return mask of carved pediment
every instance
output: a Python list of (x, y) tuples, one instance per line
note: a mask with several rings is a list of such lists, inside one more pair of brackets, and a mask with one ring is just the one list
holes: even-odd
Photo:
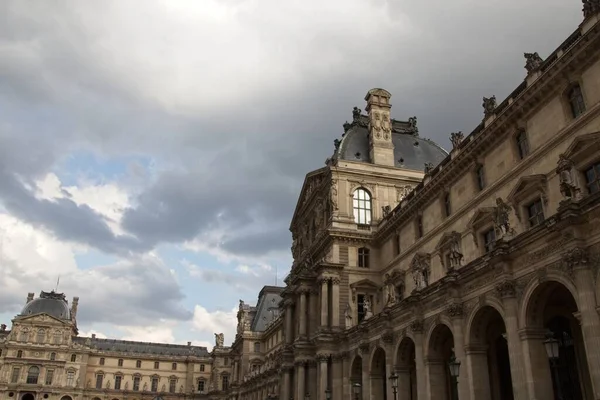
[(410, 268), (413, 270), (420, 270), (429, 269), (431, 260), (431, 255), (428, 253), (421, 252), (417, 252), (413, 258), (410, 264)]
[(27, 326), (35, 325), (50, 326), (54, 326), (58, 325), (65, 326), (70, 324), (70, 321), (64, 321), (45, 313), (41, 313), (37, 314), (30, 314), (25, 316), (21, 316), (17, 317), (20, 325)]
[(589, 155), (596, 154), (600, 153), (600, 131), (595, 133), (586, 134), (576, 137), (571, 144), (564, 153), (564, 157), (571, 159), (585, 159)]
[(535, 174), (537, 175), (522, 176), (517, 182), (506, 199), (513, 205), (516, 210), (519, 202), (534, 193), (539, 193), (545, 203), (547, 195), (546, 196), (547, 181), (546, 176), (541, 174)]
[(455, 241), (459, 242), (461, 238), (461, 234), (455, 231), (450, 231), (452, 232), (445, 232), (441, 237), (437, 245), (436, 246), (436, 250), (440, 251), (439, 250), (450, 246)]
[(322, 168), (309, 174), (305, 178), (304, 183), (301, 190), (292, 221), (292, 227), (296, 224), (297, 220), (299, 217), (299, 213), (302, 208), (318, 190), (323, 182), (325, 178), (326, 168)]
[(491, 221), (492, 223), (493, 219), (494, 207), (483, 207), (477, 209), (473, 216), (469, 221), (467, 225), (468, 229), (475, 229), (481, 225)]
[(372, 281), (368, 279), (364, 279), (350, 284), (351, 289), (367, 289), (376, 290), (380, 287), (377, 284)]

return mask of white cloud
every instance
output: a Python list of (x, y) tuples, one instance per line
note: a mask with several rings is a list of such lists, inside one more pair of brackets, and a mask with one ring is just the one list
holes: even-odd
[(235, 335), (236, 335), (237, 323), (237, 314), (238, 308), (234, 307), (229, 311), (223, 311), (219, 310), (210, 312), (207, 309), (200, 305), (196, 305), (194, 309), (194, 314), (192, 322), (193, 329), (198, 332), (211, 334), (218, 333), (224, 333), (225, 339), (225, 346), (234, 341)]
[(85, 331), (79, 330), (79, 331), (78, 335), (81, 337), (91, 337), (92, 335), (96, 335), (96, 337), (101, 339), (105, 339), (110, 338), (105, 334), (100, 332), (93, 329)]
[(163, 343), (173, 343), (175, 340), (173, 330), (177, 324), (163, 320), (159, 325), (153, 326), (119, 326), (116, 328), (127, 333), (120, 338), (123, 340)]

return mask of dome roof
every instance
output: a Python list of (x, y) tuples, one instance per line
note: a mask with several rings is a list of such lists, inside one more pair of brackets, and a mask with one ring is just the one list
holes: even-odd
[(28, 302), (23, 309), (20, 315), (23, 316), (45, 313), (57, 319), (70, 320), (70, 312), (67, 300), (63, 293), (47, 292), (42, 291), (39, 297)]
[[(394, 147), (394, 153), (395, 167), (424, 171), (426, 163), (431, 163), (436, 166), (447, 157), (448, 152), (431, 140), (419, 137), (415, 121), (405, 122), (392, 120), (392, 140)], [(350, 124), (345, 125), (345, 132), (341, 141), (337, 142), (337, 147), (333, 159), (373, 163), (370, 158), (368, 130), (368, 116), (361, 115)]]

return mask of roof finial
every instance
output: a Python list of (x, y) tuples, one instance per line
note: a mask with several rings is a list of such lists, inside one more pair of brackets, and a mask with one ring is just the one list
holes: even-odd
[(60, 279), (60, 274), (57, 278), (57, 284), (56, 282), (55, 292), (58, 292), (59, 281)]

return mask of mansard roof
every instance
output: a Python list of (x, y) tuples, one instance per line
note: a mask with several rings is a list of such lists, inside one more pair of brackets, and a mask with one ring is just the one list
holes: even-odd
[(281, 292), (285, 289), (284, 287), (270, 286), (266, 286), (260, 291), (258, 303), (255, 309), (255, 313), (253, 321), (252, 320), (251, 330), (255, 332), (261, 332), (266, 330), (270, 323), (277, 319), (279, 310), (279, 304), (281, 301)]
[(75, 337), (72, 341), (81, 345), (90, 347), (101, 351), (122, 353), (125, 355), (144, 355), (183, 356), (208, 357), (209, 353), (206, 347), (159, 343), (121, 340), (111, 339), (103, 339), (92, 337)]

